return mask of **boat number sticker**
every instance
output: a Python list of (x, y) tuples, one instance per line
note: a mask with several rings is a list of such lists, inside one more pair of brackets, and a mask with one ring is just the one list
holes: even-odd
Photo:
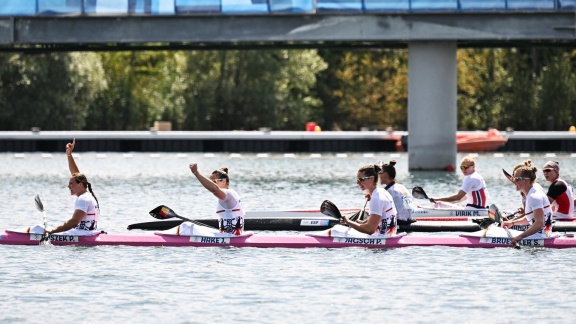
[(209, 244), (230, 244), (230, 238), (228, 237), (214, 237), (194, 236), (190, 236), (190, 242), (204, 243)]
[(329, 224), (329, 220), (322, 220), (316, 219), (306, 220), (302, 219), (300, 225), (303, 226), (328, 226)]
[[(511, 239), (507, 238), (495, 237), (489, 237), (485, 238), (481, 238), (480, 241), (482, 243), (494, 244), (498, 244), (511, 245)], [(543, 247), (544, 245), (544, 240), (542, 239), (524, 239), (518, 242), (518, 244), (522, 246), (535, 247)]]
[[(79, 242), (78, 237), (79, 236), (65, 235), (57, 235), (51, 234), (50, 237), (50, 241), (61, 242)], [(30, 239), (32, 240), (39, 241), (42, 239), (43, 235), (41, 234), (30, 234)]]
[(334, 237), (333, 240), (334, 242), (343, 243), (354, 244), (375, 245), (385, 245), (386, 243), (386, 239), (378, 238), (364, 238), (342, 237)]

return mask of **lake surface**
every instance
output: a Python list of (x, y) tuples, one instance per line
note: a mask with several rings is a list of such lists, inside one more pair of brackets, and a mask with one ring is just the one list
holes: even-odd
[[(359, 248), (333, 249), (302, 249), (123, 247), (0, 246), (0, 323), (21, 323), (48, 321), (96, 323), (101, 322), (185, 323), (230, 322), (270, 323), (357, 322), (375, 323), (390, 322), (516, 322), (565, 323), (574, 321), (576, 249), (476, 249), (437, 247), (418, 247), (378, 250)], [(318, 209), (323, 199), (329, 199), (341, 208), (363, 207), (364, 198), (355, 181), (357, 168), (375, 161), (397, 159), (397, 179), (407, 187), (422, 186), (430, 196), (454, 194), (462, 182), (461, 172), (407, 172), (407, 154), (332, 154), (312, 155), (200, 154), (92, 153), (80, 153), (76, 160), (80, 170), (86, 173), (100, 202), (102, 214), (100, 228), (110, 232), (126, 233), (128, 224), (155, 220), (147, 212), (161, 204), (169, 206), (182, 216), (205, 218), (213, 216), (216, 200), (191, 174), (187, 164), (198, 161), (201, 172), (207, 174), (223, 165), (229, 168), (232, 187), (239, 191), (247, 210)], [(14, 229), (42, 223), (42, 214), (35, 209), (34, 195), (41, 195), (51, 228), (71, 217), (74, 199), (66, 188), (69, 176), (65, 154), (23, 154), (0, 154), (0, 195), (5, 206), (0, 211), (0, 229)], [(490, 201), (505, 210), (514, 210), (520, 205), (520, 196), (502, 173), (501, 168), (511, 171), (514, 165), (528, 158), (540, 167), (548, 160), (560, 161), (562, 179), (576, 183), (576, 158), (569, 153), (544, 154), (490, 153), (477, 156), (477, 169), (485, 178), (490, 194)], [(538, 182), (548, 188), (540, 172)]]

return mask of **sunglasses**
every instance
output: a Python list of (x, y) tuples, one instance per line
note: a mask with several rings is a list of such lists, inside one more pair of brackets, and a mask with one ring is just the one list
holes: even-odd
[(364, 177), (360, 177), (358, 178), (357, 179), (358, 182), (362, 182), (373, 177), (374, 176), (368, 176)]
[(226, 179), (224, 178), (218, 178), (216, 179), (212, 179), (210, 180), (214, 183), (217, 183), (217, 181), (223, 181)]
[(460, 168), (462, 170), (464, 170), (469, 169), (467, 168), (474, 166), (472, 165), (461, 165)]
[(543, 172), (546, 173), (553, 171), (553, 169), (543, 169)]
[(512, 177), (512, 181), (515, 183), (521, 180), (529, 180), (529, 178), (525, 177)]

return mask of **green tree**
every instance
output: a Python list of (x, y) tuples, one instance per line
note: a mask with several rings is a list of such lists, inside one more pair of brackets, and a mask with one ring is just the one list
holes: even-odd
[(185, 128), (193, 130), (248, 130), (269, 127), (276, 129), (301, 129), (316, 107), (322, 103), (313, 96), (313, 88), (316, 82), (315, 74), (326, 67), (325, 63), (320, 59), (315, 50), (293, 51), (284, 50), (248, 51), (229, 50), (227, 51), (196, 51), (188, 53), (186, 101), (186, 117)]
[(28, 130), (32, 127), (39, 127), (45, 130), (81, 129), (85, 125), (90, 103), (105, 86), (103, 78), (103, 71), (96, 54), (92, 53), (54, 53), (34, 55), (14, 54), (6, 53), (0, 55), (0, 129), (7, 130)]

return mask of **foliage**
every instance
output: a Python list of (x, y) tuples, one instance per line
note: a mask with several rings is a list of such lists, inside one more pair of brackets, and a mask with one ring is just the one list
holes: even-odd
[(90, 103), (95, 97), (106, 85), (102, 78), (104, 73), (95, 54), (91, 53), (71, 53), (67, 54), (57, 53), (30, 56), (19, 54), (0, 54), (0, 130), (28, 130), (32, 127), (39, 127), (46, 130), (61, 130), (77, 128), (83, 128), (87, 122), (87, 114)]
[[(408, 50), (373, 49), (351, 50), (289, 50), (268, 49), (262, 50), (105, 52), (101, 53), (50, 53), (31, 55), (8, 53), (0, 54), (0, 130), (29, 130), (32, 126), (47, 130), (146, 130), (157, 120), (171, 121), (174, 130), (250, 130), (267, 127), (277, 130), (303, 130), (306, 122), (315, 121), (325, 130), (357, 130), (364, 128), (384, 130), (390, 127), (401, 130), (407, 127)], [(576, 51), (559, 48), (511, 48), (507, 49), (458, 49), (458, 130), (469, 130), (512, 127), (517, 130), (566, 130), (575, 123), (576, 97)]]
[(186, 94), (186, 129), (199, 130), (248, 130), (269, 127), (275, 129), (294, 129), (303, 128), (314, 109), (320, 106), (320, 101), (312, 95), (317, 73), (326, 68), (326, 64), (320, 59), (314, 50), (296, 51), (279, 50), (249, 51), (227, 50), (229, 51), (196, 51), (187, 54), (187, 76), (188, 84)]

